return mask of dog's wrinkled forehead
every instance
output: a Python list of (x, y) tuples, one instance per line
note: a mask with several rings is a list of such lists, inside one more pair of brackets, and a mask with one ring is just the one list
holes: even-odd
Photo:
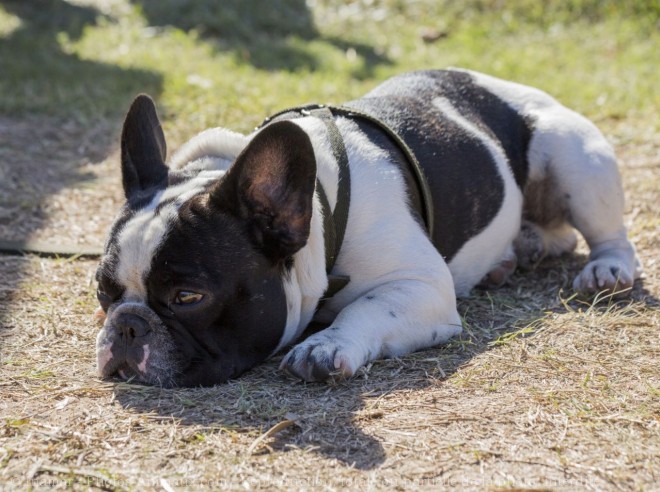
[(152, 199), (144, 206), (133, 213), (116, 232), (110, 240), (112, 248), (117, 254), (115, 265), (114, 280), (125, 289), (124, 299), (145, 300), (147, 296), (145, 281), (150, 269), (152, 261), (177, 219), (180, 207), (188, 200), (205, 191), (209, 185), (221, 177), (225, 171), (205, 171), (187, 179), (178, 176), (176, 184), (156, 192)]

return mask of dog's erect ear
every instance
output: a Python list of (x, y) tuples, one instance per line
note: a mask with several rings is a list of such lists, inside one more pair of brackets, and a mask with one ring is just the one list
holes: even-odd
[(129, 110), (124, 122), (121, 139), (121, 162), (123, 186), (126, 198), (130, 199), (135, 193), (164, 184), (168, 171), (165, 161), (166, 155), (166, 146), (164, 134), (159, 121), (154, 103), (149, 96), (143, 94), (136, 97)]
[(212, 205), (227, 211), (248, 222), (253, 239), (273, 261), (286, 259), (305, 245), (309, 234), (312, 211), (312, 203), (316, 180), (316, 162), (310, 139), (300, 127), (288, 120), (270, 124), (258, 133), (238, 157), (224, 178), (212, 188), (210, 197)]

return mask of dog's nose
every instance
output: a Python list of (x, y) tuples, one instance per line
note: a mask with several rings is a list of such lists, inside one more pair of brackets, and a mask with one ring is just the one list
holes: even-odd
[(136, 338), (142, 337), (148, 334), (151, 330), (148, 322), (143, 318), (137, 315), (129, 313), (121, 313), (115, 321), (115, 325), (129, 344), (131, 342)]

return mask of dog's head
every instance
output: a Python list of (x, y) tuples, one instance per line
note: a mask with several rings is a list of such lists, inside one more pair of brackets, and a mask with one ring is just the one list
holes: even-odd
[(316, 170), (314, 153), (308, 135), (292, 122), (273, 123), (261, 130), (247, 145), (227, 171), (189, 170), (170, 170), (165, 163), (166, 143), (152, 100), (140, 95), (133, 103), (125, 120), (121, 140), (121, 168), (126, 202), (112, 228), (97, 273), (98, 297), (105, 320), (97, 339), (97, 366), (101, 377), (118, 376), (166, 386), (212, 385), (237, 376), (269, 356), (282, 338), (287, 319), (287, 301), (283, 285), (293, 255), (305, 245), (309, 234)]

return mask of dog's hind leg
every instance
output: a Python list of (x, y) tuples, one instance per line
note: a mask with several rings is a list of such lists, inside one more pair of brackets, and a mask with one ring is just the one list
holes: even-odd
[[(586, 293), (602, 291), (615, 292), (629, 289), (642, 272), (634, 248), (628, 239), (623, 220), (624, 207), (623, 192), (614, 151), (601, 133), (589, 120), (562, 106), (557, 105), (539, 115), (530, 145), (530, 182), (525, 192), (525, 212), (531, 220), (540, 224), (547, 230), (553, 230), (552, 224), (562, 224), (565, 219), (583, 235), (591, 250), (588, 263), (574, 281), (574, 289)], [(566, 244), (571, 246), (570, 235), (559, 234), (554, 236), (568, 238)], [(560, 240), (554, 245), (559, 247), (564, 242)]]

